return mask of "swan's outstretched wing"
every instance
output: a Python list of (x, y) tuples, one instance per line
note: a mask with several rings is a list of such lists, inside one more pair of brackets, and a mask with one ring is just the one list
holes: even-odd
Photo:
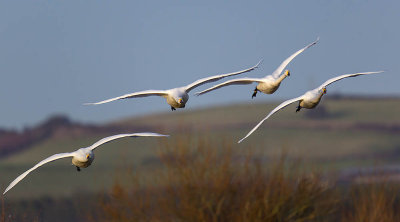
[(93, 150), (97, 148), (97, 147), (101, 145), (109, 142), (113, 140), (125, 137), (168, 137), (169, 135), (158, 134), (156, 133), (146, 132), (144, 133), (140, 133), (124, 134), (120, 134), (107, 137), (100, 140), (95, 143), (89, 147), (88, 148), (88, 149)]
[(302, 100), (304, 95), (293, 99), (288, 100), (284, 102), (279, 105), (274, 109), (262, 120), (248, 133), (245, 137), (238, 141), (238, 143), (240, 143), (254, 132), (259, 126), (273, 114), (278, 111), (289, 105), (294, 102)]
[(214, 86), (200, 92), (194, 94), (198, 96), (204, 94), (217, 89), (223, 87), (230, 85), (241, 85), (250, 84), (254, 82), (262, 82), (263, 80), (264, 79), (256, 78), (238, 78), (240, 79), (236, 79), (230, 80), (225, 82)]
[(20, 181), (25, 177), (32, 171), (45, 164), (56, 160), (59, 159), (68, 157), (72, 157), (74, 156), (74, 152), (70, 153), (63, 153), (55, 154), (43, 160), (36, 164), (36, 165), (25, 172), (12, 181), (11, 183), (6, 189), (3, 194), (3, 195), (12, 188)]
[(294, 58), (305, 50), (314, 45), (319, 41), (319, 37), (318, 36), (317, 40), (303, 48), (299, 50), (290, 56), (285, 60), (281, 63), (281, 64), (272, 74), (272, 75), (274, 78), (278, 78), (279, 76), (285, 68)]
[(164, 90), (145, 90), (147, 91), (142, 91), (124, 95), (122, 96), (117, 97), (94, 103), (86, 103), (83, 105), (97, 105), (106, 103), (117, 100), (124, 99), (132, 98), (137, 97), (158, 96), (166, 96), (168, 95), (168, 91)]
[(376, 72), (366, 72), (350, 74), (346, 74), (332, 78), (326, 81), (321, 85), (317, 88), (320, 90), (328, 85), (345, 78), (351, 77), (355, 77), (361, 75), (375, 74), (385, 72), (383, 71), (378, 71)]
[(262, 61), (261, 59), (256, 65), (250, 68), (243, 70), (231, 73), (224, 74), (220, 75), (217, 75), (200, 79), (190, 84), (185, 87), (186, 92), (188, 93), (193, 89), (201, 85), (219, 80), (226, 77), (231, 76), (232, 76), (244, 73), (249, 72), (257, 68)]

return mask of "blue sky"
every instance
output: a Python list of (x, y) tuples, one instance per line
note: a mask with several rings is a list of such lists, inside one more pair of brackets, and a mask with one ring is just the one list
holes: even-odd
[(289, 55), (320, 37), (320, 42), (294, 59), (288, 67), (292, 74), (274, 95), (259, 94), (256, 99), (250, 99), (254, 85), (227, 87), (199, 97), (192, 96), (196, 91), (210, 87), (212, 83), (193, 91), (186, 109), (193, 109), (221, 104), (278, 101), (297, 96), (334, 76), (347, 73), (382, 70), (388, 71), (380, 76), (363, 76), (342, 81), (329, 87), (328, 93), (372, 95), (400, 95), (399, 83), (400, 17), (400, 1), (339, 0), (335, 1), (202, 1), (198, 3), (189, 1), (114, 1), (0, 1), (0, 88), (1, 112), (0, 127), (17, 128), (34, 125), (51, 115), (61, 113), (83, 122), (101, 123), (133, 115), (143, 115), (149, 113), (171, 111), (163, 98), (151, 97), (119, 101), (91, 107), (81, 105), (86, 102), (94, 102), (132, 92), (149, 89), (167, 89), (186, 85), (202, 77), (235, 71), (252, 66), (260, 59), (265, 59), (258, 70), (241, 76), (262, 77), (272, 72)]

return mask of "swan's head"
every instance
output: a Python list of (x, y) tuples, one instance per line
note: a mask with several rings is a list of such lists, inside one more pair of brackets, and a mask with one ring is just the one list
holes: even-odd
[(179, 106), (179, 107), (184, 108), (185, 106), (185, 101), (181, 98), (179, 98), (177, 102), (178, 102)]
[(89, 150), (86, 148), (82, 148), (80, 149), (75, 152), (74, 159), (75, 159), (81, 162), (86, 162), (90, 161), (94, 159), (94, 155), (93, 151)]
[(326, 94), (327, 92), (326, 88), (322, 88), (322, 94)]
[(290, 71), (289, 70), (285, 70), (284, 75), (286, 76), (290, 76)]
[(85, 154), (86, 160), (87, 162), (91, 163), (94, 159), (94, 155), (93, 151), (88, 152), (90, 153)]
[(79, 161), (85, 162), (90, 161), (94, 159), (94, 153), (91, 151), (87, 152), (86, 152), (81, 156), (81, 160)]
[(180, 105), (183, 105), (184, 103), (184, 101), (182, 97), (176, 97), (174, 98), (176, 102), (177, 103)]

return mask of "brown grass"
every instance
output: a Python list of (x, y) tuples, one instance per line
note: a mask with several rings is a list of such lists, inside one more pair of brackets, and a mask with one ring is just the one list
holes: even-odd
[[(196, 139), (189, 137), (175, 137), (162, 144), (158, 154), (161, 166), (149, 171), (126, 169), (120, 169), (116, 172), (119, 176), (113, 187), (95, 198), (93, 194), (77, 193), (68, 199), (43, 198), (39, 200), (2, 203), (0, 221), (157, 221), (195, 222), (200, 221), (274, 221), (328, 221), (373, 222), (400, 221), (400, 184), (380, 179), (376, 175), (382, 176), (385, 172), (374, 174), (370, 181), (363, 179), (369, 177), (365, 175), (353, 184), (336, 184), (332, 174), (323, 174), (306, 164), (298, 160), (289, 159), (286, 150), (272, 160), (253, 153), (249, 147), (235, 147), (226, 142), (215, 143), (202, 138)], [(120, 173), (124, 170), (131, 173)], [(140, 174), (143, 172), (151, 172), (148, 174)]]
[[(102, 197), (101, 206), (102, 215), (98, 216), (95, 220), (112, 221), (320, 221), (328, 218), (335, 213), (337, 201), (334, 188), (316, 172), (308, 173), (302, 172), (296, 164), (290, 164), (284, 154), (280, 159), (267, 164), (251, 155), (251, 151), (244, 155), (240, 155), (228, 144), (223, 143), (218, 146), (212, 146), (204, 139), (193, 141), (184, 138), (180, 138), (174, 142), (166, 144), (159, 154), (160, 159), (164, 165), (164, 169), (155, 176), (154, 184), (159, 184), (159, 186), (143, 187), (139, 184), (140, 177), (127, 189), (116, 183), (108, 195)], [(244, 148), (240, 148), (241, 153), (246, 152)]]
[(348, 204), (343, 211), (343, 221), (364, 222), (377, 222), (396, 221), (400, 221), (400, 217), (399, 188), (399, 184), (383, 183), (371, 183), (373, 184), (361, 185), (356, 185), (351, 188), (350, 191), (349, 199), (347, 203)]
[(5, 212), (5, 206), (4, 199), (4, 195), (2, 195), (1, 198), (1, 220), (0, 218), (1, 222), (5, 222), (6, 221), (5, 217), (6, 219)]

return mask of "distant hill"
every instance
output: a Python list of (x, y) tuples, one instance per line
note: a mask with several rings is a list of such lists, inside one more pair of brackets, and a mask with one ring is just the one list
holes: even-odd
[[(57, 115), (51, 117), (34, 127), (26, 128), (20, 132), (12, 130), (0, 129), (0, 158), (4, 157), (28, 148), (49, 138), (56, 138), (71, 137), (83, 135), (110, 134), (128, 131), (132, 132), (143, 131), (163, 131), (164, 133), (202, 131), (230, 129), (249, 129), (253, 126), (278, 104), (276, 103), (252, 103), (250, 104), (234, 104), (226, 106), (208, 108), (191, 111), (179, 110), (175, 112), (165, 112), (157, 114), (131, 117), (119, 120), (105, 125), (85, 124), (71, 121), (67, 116)], [(268, 126), (275, 128), (305, 128), (347, 130), (371, 130), (396, 133), (400, 132), (400, 118), (398, 112), (400, 108), (400, 98), (394, 97), (384, 97), (344, 96), (337, 94), (325, 98), (316, 109), (304, 110), (300, 113), (294, 113), (290, 106), (276, 114), (269, 121)]]
[[(359, 169), (380, 166), (384, 169), (399, 169), (400, 151), (400, 98), (339, 98), (324, 97), (318, 108), (314, 110), (305, 109), (295, 113), (296, 104), (291, 105), (274, 115), (240, 145), (236, 143), (279, 103), (259, 103), (253, 100), (246, 104), (236, 104), (193, 110), (180, 110), (126, 118), (103, 125), (82, 124), (72, 121), (64, 116), (55, 116), (34, 127), (28, 128), (21, 132), (0, 130), (0, 148), (2, 155), (0, 163), (0, 185), (5, 186), (17, 176), (41, 160), (55, 153), (68, 152), (90, 145), (102, 138), (113, 134), (129, 132), (152, 131), (172, 135), (168, 138), (157, 139), (151, 138), (122, 139), (105, 145), (97, 151), (94, 165), (77, 174), (69, 159), (64, 159), (50, 163), (34, 173), (26, 180), (14, 188), (7, 198), (24, 198), (45, 195), (65, 196), (77, 191), (88, 190), (95, 192), (111, 185), (120, 170), (126, 168), (149, 177), (149, 182), (153, 183), (152, 174), (161, 167), (159, 156), (160, 150), (171, 149), (178, 143), (190, 148), (195, 142), (202, 141), (217, 150), (223, 146), (230, 146), (239, 155), (245, 155), (250, 152), (260, 163), (267, 163), (279, 157), (282, 152), (286, 153), (289, 159), (302, 161), (323, 170), (339, 170), (344, 173), (343, 180), (348, 181), (356, 175)], [(84, 180), (84, 184), (72, 181)], [(53, 186), (42, 186), (47, 182)], [(244, 158), (238, 155), (237, 160)], [(397, 175), (397, 171), (390, 172)]]
[[(317, 108), (313, 109), (304, 109), (298, 113), (294, 112), (296, 104), (293, 104), (280, 111), (271, 117), (265, 125), (281, 128), (292, 127), (328, 128), (344, 128), (348, 129), (353, 128), (363, 130), (380, 130), (394, 132), (398, 132), (400, 125), (400, 116), (397, 111), (400, 111), (400, 98), (394, 97), (373, 97), (353, 96), (345, 97), (338, 94), (324, 98)], [(209, 107), (192, 111), (163, 112), (158, 114), (130, 117), (108, 124), (112, 126), (122, 126), (143, 125), (175, 131), (187, 130), (200, 131), (206, 131), (212, 129), (236, 128), (249, 130), (280, 103), (251, 103), (247, 104), (235, 104), (224, 106)]]
[(148, 128), (144, 126), (102, 126), (90, 124), (82, 124), (77, 122), (73, 122), (66, 116), (59, 116), (53, 116), (34, 127), (26, 128), (21, 132), (10, 130), (0, 129), (0, 158), (10, 155), (28, 148), (50, 138), (56, 138), (71, 137), (79, 135), (92, 135), (104, 133), (117, 133), (125, 130), (134, 131), (148, 131)]

